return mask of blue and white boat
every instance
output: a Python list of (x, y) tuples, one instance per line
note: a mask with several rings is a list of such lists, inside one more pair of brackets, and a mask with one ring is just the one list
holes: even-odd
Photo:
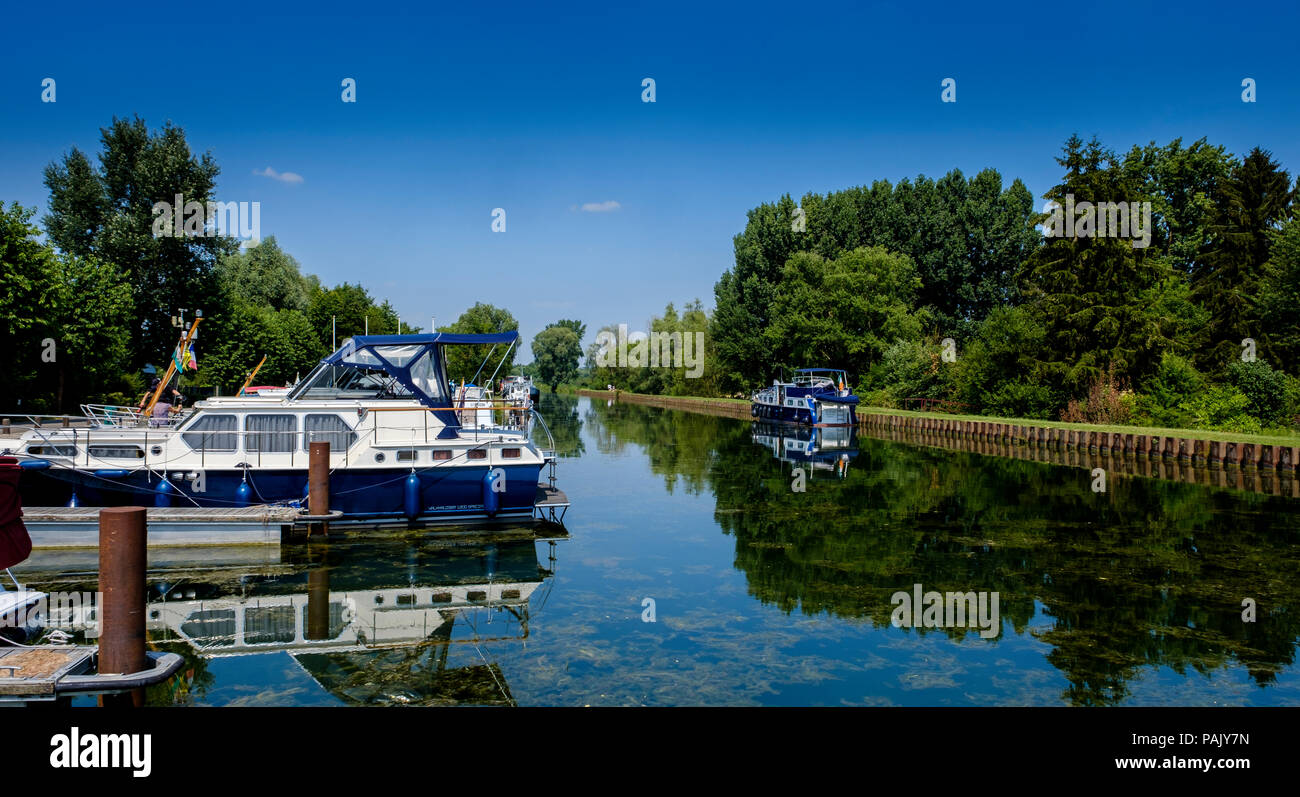
[(820, 426), (852, 426), (857, 424), (855, 409), (860, 399), (850, 392), (848, 376), (843, 370), (828, 368), (804, 368), (796, 371), (792, 382), (774, 380), (772, 385), (755, 392), (752, 397), (751, 414), (756, 419)]
[(180, 422), (162, 428), (96, 412), (67, 427), (38, 426), (23, 434), (11, 451), (25, 471), (20, 487), (25, 505), (88, 506), (139, 505), (227, 508), (254, 505), (304, 505), (308, 474), (308, 443), (330, 443), (330, 507), (345, 522), (453, 522), (531, 518), (538, 499), (541, 468), (554, 462), (553, 445), (541, 449), (530, 439), (535, 423), (550, 437), (544, 422), (533, 408), (497, 407), (488, 390), (453, 392), (446, 376), (445, 345), (516, 344), (518, 332), (484, 335), (446, 333), (361, 336), (349, 339), (288, 392), (201, 400)]

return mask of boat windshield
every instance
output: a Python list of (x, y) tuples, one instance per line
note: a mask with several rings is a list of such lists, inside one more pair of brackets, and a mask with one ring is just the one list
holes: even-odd
[(794, 379), (794, 384), (801, 387), (822, 388), (832, 389), (837, 387), (835, 381), (828, 376), (808, 374), (799, 374)]
[(295, 392), (294, 399), (345, 399), (374, 400), (378, 399), (409, 400), (414, 398), (413, 394), (395, 378), (388, 375), (384, 370), (323, 365), (309, 376), (303, 388)]

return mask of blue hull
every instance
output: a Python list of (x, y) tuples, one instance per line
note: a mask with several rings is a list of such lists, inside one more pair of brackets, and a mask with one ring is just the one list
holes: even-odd
[[(74, 496), (78, 506), (117, 506), (128, 505), (225, 508), (253, 504), (305, 504), (308, 473), (304, 470), (249, 471), (247, 498), (239, 494), (244, 478), (243, 470), (206, 470), (201, 493), (191, 481), (168, 479), (167, 486), (160, 488), (160, 474), (140, 472), (103, 474), (59, 468), (25, 471), (19, 484), (23, 504), (30, 506), (67, 506)], [(409, 468), (371, 471), (337, 470), (330, 476), (330, 509), (343, 512), (345, 519), (367, 519), (413, 517), (407, 506)], [(490, 469), (484, 468), (453, 468), (416, 471), (420, 486), (411, 495), (415, 507), (414, 520), (480, 514), (488, 518), (484, 481)], [(494, 514), (532, 513), (541, 468), (535, 465), (501, 466), (506, 475), (504, 490), (495, 494), (497, 506)]]
[(857, 421), (855, 411), (850, 405), (849, 422), (841, 424), (824, 424), (820, 418), (815, 418), (812, 411), (806, 407), (792, 407), (761, 404), (756, 402), (751, 404), (751, 416), (759, 420), (804, 425), (819, 425), (856, 426)]

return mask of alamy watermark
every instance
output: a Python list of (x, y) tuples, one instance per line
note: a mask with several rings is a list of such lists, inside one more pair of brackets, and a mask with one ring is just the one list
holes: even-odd
[(596, 337), (596, 344), (600, 347), (596, 355), (596, 365), (601, 368), (624, 367), (630, 368), (653, 367), (687, 368), (686, 378), (699, 378), (704, 370), (704, 355), (705, 335), (704, 331), (688, 332), (652, 332), (648, 334), (640, 331), (629, 333), (627, 324), (619, 324), (617, 335), (608, 330), (602, 330)]
[(980, 637), (988, 639), (998, 636), (1001, 630), (998, 592), (924, 592), (922, 584), (913, 584), (913, 592), (897, 591), (891, 597), (891, 603), (896, 606), (891, 615), (891, 622), (894, 627), (931, 628), (961, 628), (978, 629)]
[(1147, 201), (1130, 203), (1126, 201), (1093, 203), (1086, 200), (1075, 202), (1074, 194), (1067, 194), (1064, 206), (1054, 200), (1049, 202), (1046, 210), (1050, 215), (1044, 224), (1044, 236), (1048, 238), (1131, 238), (1132, 248), (1145, 248), (1150, 245), (1152, 237), (1151, 203)]
[(95, 633), (98, 628), (97, 608), (102, 599), (102, 593), (92, 592), (50, 592), (31, 602), (18, 606), (0, 617), (0, 627), (59, 629), (72, 631), (83, 630)]
[(152, 210), (154, 218), (152, 230), (153, 237), (206, 237), (227, 236), (257, 244), (260, 240), (260, 202), (218, 202), (209, 200), (205, 203), (195, 200), (185, 201), (183, 194), (176, 194), (173, 203), (162, 201), (154, 203)]

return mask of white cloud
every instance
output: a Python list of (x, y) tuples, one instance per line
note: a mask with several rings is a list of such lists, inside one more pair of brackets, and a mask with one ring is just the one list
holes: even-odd
[(585, 212), (593, 212), (597, 213), (604, 212), (611, 212), (621, 208), (620, 203), (614, 200), (609, 200), (604, 202), (594, 203), (585, 203), (581, 205), (581, 210)]
[(278, 172), (274, 169), (268, 166), (263, 170), (253, 170), (254, 175), (262, 176), (292, 184), (299, 184), (304, 182), (304, 178), (300, 175), (292, 172)]

